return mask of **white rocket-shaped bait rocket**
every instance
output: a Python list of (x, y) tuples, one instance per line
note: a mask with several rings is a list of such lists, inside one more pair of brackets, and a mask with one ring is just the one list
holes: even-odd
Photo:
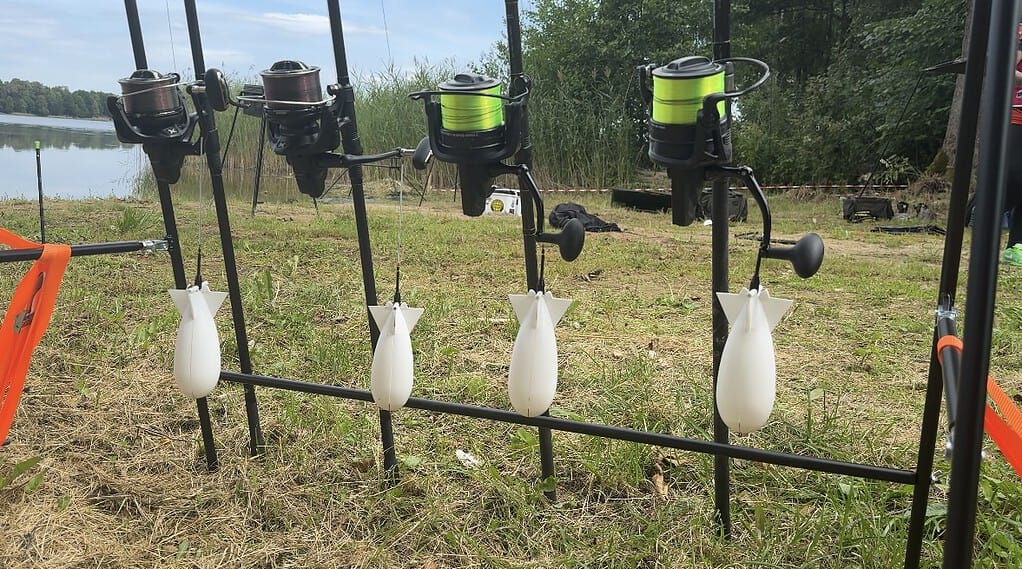
[(721, 357), (718, 374), (716, 392), (716, 405), (722, 420), (734, 431), (744, 434), (758, 430), (766, 424), (774, 404), (776, 389), (776, 369), (775, 356), (771, 332), (792, 305), (792, 300), (771, 298), (766, 288), (761, 287), (751, 291), (744, 287), (738, 294), (716, 293), (731, 326)]
[(571, 305), (572, 299), (554, 298), (550, 292), (537, 292), (530, 290), (526, 295), (508, 295), (520, 324), (514, 344), (509, 371), (508, 391), (513, 408), (521, 415), (532, 417), (540, 415), (549, 409), (556, 392), (558, 369), (558, 357), (554, 328)]
[(191, 286), (186, 289), (172, 289), (168, 291), (181, 315), (175, 347), (174, 364), (174, 377), (179, 388), (187, 395), (196, 399), (205, 397), (211, 393), (218, 383), (221, 370), (221, 354), (219, 336), (213, 317), (227, 296), (225, 292), (214, 292), (210, 290), (207, 282), (203, 281), (201, 286)]
[(371, 370), (371, 392), (375, 402), (381, 410), (394, 411), (404, 406), (411, 394), (414, 374), (413, 354), (410, 333), (423, 313), (423, 308), (409, 308), (405, 302), (387, 302), (384, 306), (369, 306), (370, 314), (381, 332), (374, 352)]

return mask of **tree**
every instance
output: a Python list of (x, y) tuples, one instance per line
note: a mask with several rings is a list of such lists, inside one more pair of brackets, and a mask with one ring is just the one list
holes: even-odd
[(111, 94), (94, 91), (76, 91), (72, 93), (64, 86), (50, 87), (34, 82), (14, 78), (6, 82), (0, 80), (0, 113), (28, 113), (42, 116), (51, 115), (91, 118), (109, 116), (104, 100)]

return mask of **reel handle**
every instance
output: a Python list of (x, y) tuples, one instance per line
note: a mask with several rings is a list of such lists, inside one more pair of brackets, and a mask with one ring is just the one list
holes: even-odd
[(428, 136), (421, 139), (414, 151), (411, 158), (411, 162), (414, 168), (418, 170), (425, 170), (429, 162), (433, 157), (433, 153), (430, 144), (430, 140)]
[(803, 278), (809, 278), (816, 274), (822, 263), (824, 256), (824, 244), (822, 238), (817, 233), (809, 233), (801, 237), (792, 247), (769, 247), (763, 251), (763, 256), (767, 258), (787, 260), (791, 263), (797, 275)]
[(557, 233), (539, 233), (536, 237), (537, 241), (546, 243), (557, 244), (559, 248), (560, 255), (564, 261), (570, 262), (574, 260), (579, 256), (584, 245), (585, 235), (585, 231), (584, 226), (580, 220), (576, 219), (570, 219), (564, 226), (561, 232)]
[(204, 75), (204, 85), (207, 98), (212, 108), (218, 112), (222, 112), (226, 111), (231, 102), (230, 98), (229, 89), (225, 76), (219, 69), (213, 68), (208, 68)]

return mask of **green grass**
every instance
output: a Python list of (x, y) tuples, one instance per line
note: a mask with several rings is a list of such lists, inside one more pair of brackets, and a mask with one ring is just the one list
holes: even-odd
[[(535, 429), (407, 409), (393, 415), (402, 478), (395, 487), (385, 483), (376, 409), (364, 403), (257, 388), (267, 452), (250, 459), (242, 389), (223, 383), (209, 398), (222, 470), (205, 472), (194, 404), (175, 390), (170, 372), (177, 315), (164, 290), (173, 285), (165, 253), (73, 258), (50, 329), (37, 350), (9, 445), (0, 452), (0, 492), (0, 567), (687, 567), (884, 568), (901, 566), (912, 488), (743, 461), (732, 463), (734, 540), (720, 540), (714, 523), (712, 457), (555, 432), (556, 479), (540, 481)], [(825, 237), (828, 255), (818, 276), (802, 281), (781, 261), (765, 261), (762, 280), (775, 296), (795, 299), (795, 308), (775, 331), (779, 397), (770, 424), (760, 432), (732, 439), (737, 444), (900, 468), (914, 467), (943, 240), (929, 235), (889, 236), (842, 221), (836, 197), (800, 202), (772, 195), (776, 237), (793, 238), (811, 229)], [(558, 328), (561, 374), (555, 415), (706, 439), (711, 428), (710, 228), (670, 226), (669, 215), (640, 213), (611, 206), (607, 195), (547, 194), (547, 208), (569, 199), (625, 229), (621, 234), (589, 234), (583, 255), (571, 265), (549, 255), (546, 277), (550, 291), (576, 301)], [(517, 326), (506, 295), (524, 289), (520, 228), (510, 217), (464, 218), (449, 194), (430, 194), (422, 208), (379, 200), (369, 205), (376, 279), (382, 301), (392, 295), (400, 226), (402, 297), (427, 311), (413, 335), (416, 364), (415, 396), (508, 408), (505, 374)], [(371, 358), (352, 207), (345, 203), (270, 203), (250, 218), (246, 199), (234, 199), (231, 212), (251, 355), (257, 373), (367, 389)], [(163, 230), (155, 201), (48, 202), (48, 240), (77, 243), (160, 237)], [(1018, 515), (1022, 502), (1018, 479), (989, 444), (981, 483), (976, 545), (977, 567), (1003, 567), (1022, 557)], [(1001, 269), (991, 370), (1011, 394), (1019, 393), (1022, 273)], [(227, 290), (211, 210), (176, 193), (187, 271), (194, 271), (198, 219), (204, 220), (203, 272), (215, 290)], [(926, 567), (939, 565), (948, 482), (944, 478), (934, 486), (923, 553)], [(749, 283), (757, 243), (736, 237), (730, 244), (732, 290)], [(0, 224), (27, 237), (38, 231), (32, 202), (4, 202)], [(226, 369), (239, 366), (227, 306), (218, 316)], [(0, 301), (6, 302), (24, 266), (7, 264), (0, 273)], [(732, 235), (760, 231), (754, 210), (748, 222), (732, 226)], [(481, 467), (467, 467), (455, 455), (460, 449), (480, 459)], [(560, 499), (551, 505), (542, 494), (553, 483)]]

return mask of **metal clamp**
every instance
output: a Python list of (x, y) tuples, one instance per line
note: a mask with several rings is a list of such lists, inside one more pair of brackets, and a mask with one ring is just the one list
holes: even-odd
[(150, 252), (161, 252), (170, 250), (170, 242), (166, 239), (159, 239), (157, 240), (143, 240), (142, 243), (144, 249)]

